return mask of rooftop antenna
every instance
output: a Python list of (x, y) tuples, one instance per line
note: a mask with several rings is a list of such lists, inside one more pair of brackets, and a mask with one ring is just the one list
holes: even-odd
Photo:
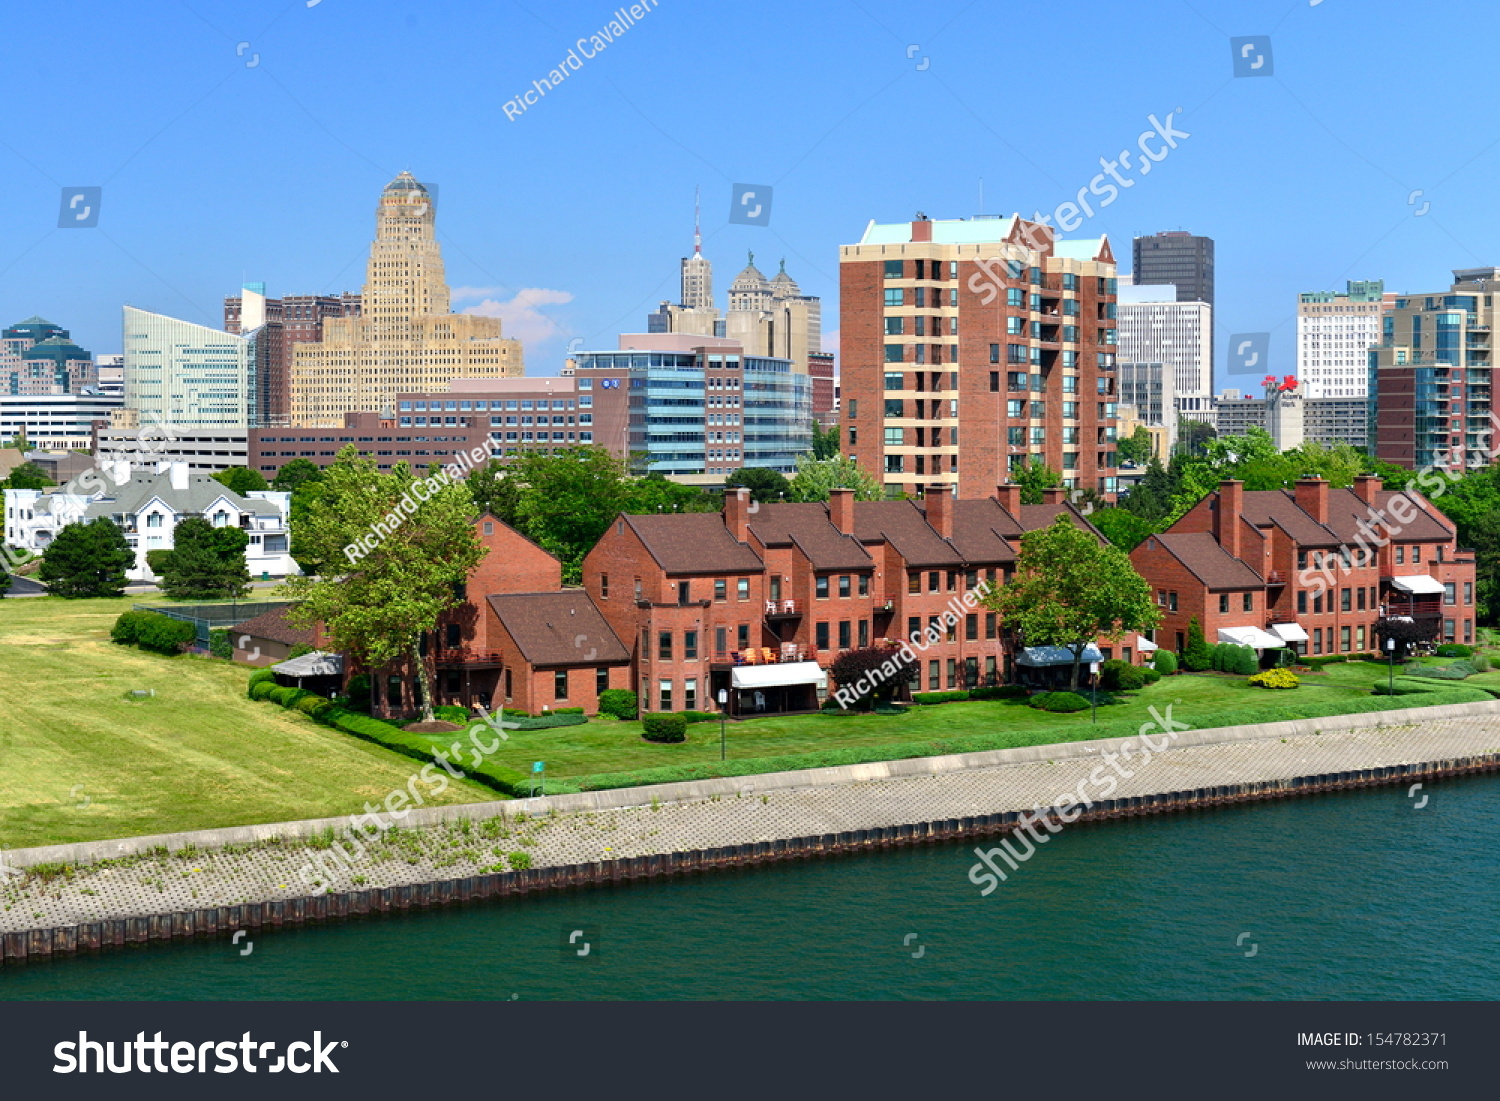
[(695, 185), (695, 214), (694, 251), (695, 255), (701, 255), (701, 187)]

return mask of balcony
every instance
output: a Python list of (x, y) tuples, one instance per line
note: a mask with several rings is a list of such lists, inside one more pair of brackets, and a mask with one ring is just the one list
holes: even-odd
[(1285, 576), (1279, 571), (1272, 571), (1267, 574), (1265, 582), (1267, 586), (1284, 586), (1286, 582)]
[(802, 615), (801, 602), (790, 598), (785, 599), (765, 601), (765, 620), (777, 622), (798, 618)]
[(812, 656), (805, 648), (793, 643), (783, 643), (776, 647), (752, 647), (737, 651), (715, 651), (712, 662), (716, 666), (730, 667), (737, 666), (782, 664), (810, 660)]
[(435, 660), (438, 667), (461, 666), (471, 668), (494, 668), (503, 665), (503, 657), (499, 650), (478, 650), (467, 648), (444, 648), (436, 651)]

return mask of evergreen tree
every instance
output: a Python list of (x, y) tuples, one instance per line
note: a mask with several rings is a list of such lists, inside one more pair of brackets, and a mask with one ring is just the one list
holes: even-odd
[(135, 554), (118, 526), (108, 518), (100, 517), (88, 523), (78, 522), (65, 525), (46, 549), (38, 577), (51, 594), (67, 598), (116, 597), (123, 595), (127, 580), (126, 571), (135, 563)]
[(271, 486), (277, 491), (294, 493), (304, 483), (320, 481), (323, 476), (322, 470), (309, 459), (298, 457), (283, 465), (276, 475)]
[(175, 526), (173, 551), (162, 566), (160, 588), (172, 599), (214, 600), (240, 596), (248, 592), (249, 577), (244, 552), (249, 537), (241, 529), (233, 527), (215, 528), (202, 517), (188, 517)]
[(750, 488), (752, 501), (759, 503), (776, 503), (790, 498), (791, 488), (789, 480), (778, 471), (768, 468), (742, 468), (730, 474), (725, 481), (726, 490), (741, 487)]
[(1202, 629), (1197, 618), (1193, 616), (1189, 622), (1185, 648), (1181, 656), (1183, 668), (1189, 671), (1208, 671), (1213, 665), (1213, 648), (1207, 643)]
[(214, 473), (211, 477), (239, 495), (244, 496), (251, 492), (268, 490), (270, 486), (261, 473), (242, 466), (236, 466)]
[(830, 459), (840, 454), (841, 446), (841, 430), (836, 424), (824, 430), (816, 419), (812, 423), (812, 452), (815, 459), (821, 460)]

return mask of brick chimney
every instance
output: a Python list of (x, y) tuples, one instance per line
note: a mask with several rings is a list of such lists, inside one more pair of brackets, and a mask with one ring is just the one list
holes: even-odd
[(1010, 483), (1005, 483), (997, 486), (996, 497), (1001, 507), (1015, 519), (1020, 520), (1021, 498), (1021, 488), (1018, 484)]
[(830, 491), (828, 506), (830, 521), (837, 531), (846, 535), (854, 535), (854, 504), (855, 490), (847, 488), (835, 488)]
[(1297, 504), (1315, 520), (1321, 524), (1326, 524), (1328, 517), (1328, 482), (1320, 478), (1298, 479), (1295, 485), (1295, 499)]
[(932, 242), (932, 221), (925, 219), (921, 220), (914, 220), (911, 224), (911, 242)]
[(1043, 489), (1043, 503), (1047, 505), (1061, 505), (1067, 502), (1068, 491), (1064, 488), (1060, 487), (1051, 487)]
[(951, 540), (953, 533), (953, 499), (948, 485), (934, 485), (927, 488), (925, 495), (926, 519), (930, 526), (944, 539)]
[(743, 487), (738, 487), (725, 494), (723, 514), (725, 524), (731, 535), (742, 544), (748, 542), (749, 529), (750, 489)]
[(1366, 504), (1372, 507), (1376, 505), (1379, 493), (1383, 487), (1383, 481), (1379, 476), (1366, 474), (1357, 476), (1354, 481), (1353, 490), (1357, 497)]
[(1227, 479), (1222, 481), (1218, 493), (1215, 515), (1215, 536), (1219, 544), (1228, 554), (1237, 559), (1241, 557), (1242, 541), (1242, 522), (1244, 503), (1244, 483), (1238, 480)]

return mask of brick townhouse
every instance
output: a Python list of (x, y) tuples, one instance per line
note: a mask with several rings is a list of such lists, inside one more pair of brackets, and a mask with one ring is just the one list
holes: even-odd
[(1259, 650), (1287, 646), (1306, 656), (1379, 650), (1377, 626), (1384, 617), (1409, 617), (1437, 641), (1473, 643), (1475, 636), (1475, 565), (1472, 551), (1457, 549), (1454, 525), (1416, 490), (1386, 491), (1378, 477), (1361, 476), (1350, 490), (1333, 488), (1323, 479), (1300, 479), (1292, 490), (1246, 491), (1240, 481), (1226, 480), (1165, 532), (1148, 538), (1131, 553), (1132, 562), (1154, 590), (1164, 616), (1155, 641), (1180, 652), (1184, 648), (1190, 619), (1196, 616), (1210, 645), (1218, 641), (1245, 643)]
[[(851, 490), (835, 490), (827, 503), (751, 505), (746, 489), (729, 493), (722, 514), (620, 516), (583, 562), (583, 586), (633, 658), (637, 690), (645, 710), (710, 709), (723, 691), (732, 714), (816, 708), (828, 689), (825, 668), (844, 650), (871, 645), (897, 645), (900, 639), (936, 623), (943, 637), (922, 655), (921, 690), (966, 687), (1010, 678), (1012, 669), (993, 613), (964, 607), (962, 597), (981, 582), (1000, 585), (1013, 572), (1020, 533), (1048, 525), (1061, 512), (1085, 530), (1093, 530), (1057, 489), (1042, 506), (1021, 506), (1019, 487), (1008, 484), (986, 499), (954, 500), (945, 486), (930, 489), (924, 501), (856, 502)], [(942, 623), (950, 607), (960, 613), (957, 624)]]

